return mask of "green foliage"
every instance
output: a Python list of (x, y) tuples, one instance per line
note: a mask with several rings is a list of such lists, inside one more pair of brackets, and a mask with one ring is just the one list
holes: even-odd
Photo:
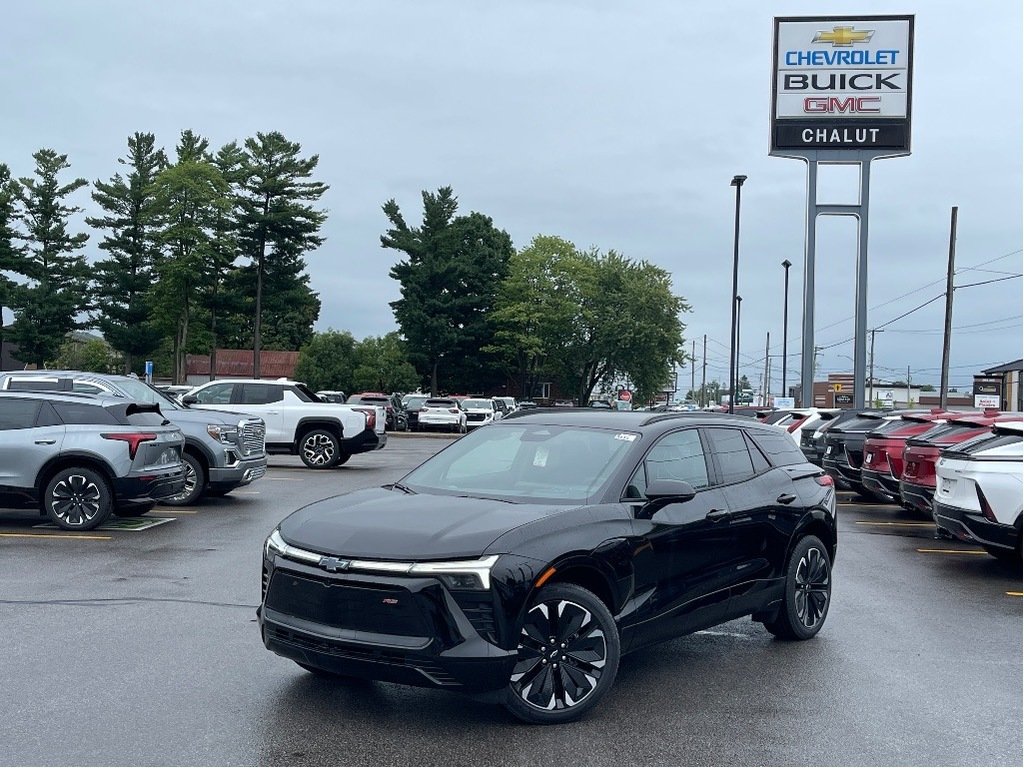
[(935, 392), (936, 390), (935, 386), (930, 384), (924, 384), (920, 386), (920, 392)]
[(411, 358), (422, 373), (430, 376), (430, 391), (439, 391), (439, 371), (444, 360), (445, 387), (481, 388), (495, 374), (487, 369), (483, 348), (491, 346), (494, 332), (487, 316), (493, 308), (498, 287), (508, 272), (508, 264), (514, 252), (511, 240), (507, 233), (494, 227), (491, 219), (479, 213), (456, 217), (458, 202), (450, 187), (442, 187), (436, 194), (422, 191), (423, 215), (420, 227), (409, 227), (393, 198), (384, 204), (383, 210), (391, 226), (381, 238), (382, 247), (401, 251), (406, 256), (392, 267), (389, 275), (400, 282), (401, 298), (391, 304), (403, 337), (408, 340)]
[[(264, 316), (278, 318), (279, 313), (264, 304), (264, 297), (272, 294), (280, 300), (280, 289), (289, 295), (281, 306), (298, 308), (272, 332), (276, 341), (295, 341), (298, 335), (308, 335), (312, 323), (319, 314), (319, 300), (308, 288), (308, 277), (303, 274), (305, 268), (304, 253), (321, 245), (320, 229), (327, 214), (313, 206), (329, 188), (323, 182), (309, 181), (318, 164), (318, 155), (300, 158), (301, 145), (276, 132), (258, 134), (245, 141), (245, 174), (240, 186), (238, 228), (240, 254), (249, 260), (249, 267), (241, 276), (253, 282), (253, 347), (258, 351), (262, 346)], [(296, 333), (296, 326), (305, 328), (305, 334)]]
[(14, 259), (9, 269), (26, 280), (14, 287), (11, 304), (16, 314), (12, 337), (19, 345), (19, 357), (26, 362), (41, 366), (55, 355), (64, 336), (79, 325), (77, 316), (90, 307), (87, 297), (88, 266), (81, 251), (88, 239), (87, 233), (68, 233), (69, 218), (83, 209), (65, 204), (66, 198), (89, 183), (85, 179), (77, 178), (64, 185), (59, 182), (58, 175), (70, 167), (66, 157), (49, 148), (34, 152), (36, 178), (24, 177), (20, 179), (19, 199), (25, 232), (17, 236), (24, 242), (24, 250), (7, 256)]
[(23, 249), (18, 240), (17, 224), (20, 219), (19, 203), (20, 199), (20, 188), (17, 181), (13, 178), (7, 165), (0, 163), (0, 345), (2, 345), (4, 332), (3, 317), (3, 308), (10, 305), (16, 283), (5, 275), (4, 271), (12, 271), (18, 266)]
[(85, 371), (109, 374), (118, 372), (123, 363), (121, 357), (114, 348), (103, 339), (98, 338), (84, 339), (70, 338), (60, 346), (56, 359), (46, 365), (50, 368)]
[(411, 391), (420, 385), (420, 377), (408, 359), (405, 346), (398, 333), (393, 332), (381, 337), (368, 337), (359, 344), (357, 350), (358, 365), (354, 375), (354, 390), (345, 391), (374, 391), (386, 393)]
[(295, 374), (296, 378), (304, 382), (315, 391), (322, 390), (341, 390), (349, 394), (354, 391), (354, 374), (357, 364), (356, 343), (350, 332), (330, 330), (324, 333), (315, 333), (307, 343), (301, 348)]
[(93, 289), (98, 312), (97, 325), (110, 345), (124, 356), (125, 373), (138, 368), (137, 363), (153, 353), (160, 343), (161, 333), (152, 323), (151, 291), (153, 280), (153, 266), (159, 255), (159, 214), (154, 186), (157, 174), (167, 166), (167, 159), (162, 149), (156, 148), (154, 134), (134, 133), (128, 140), (128, 156), (117, 161), (128, 169), (126, 178), (116, 172), (108, 182), (95, 181), (92, 197), (106, 215), (86, 219), (87, 225), (108, 232), (98, 247), (109, 255), (94, 265)]

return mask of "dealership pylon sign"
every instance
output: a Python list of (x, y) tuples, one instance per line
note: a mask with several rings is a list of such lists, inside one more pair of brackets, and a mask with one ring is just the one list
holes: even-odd
[(791, 156), (794, 150), (882, 150), (909, 153), (913, 59), (913, 16), (867, 16), (863, 17), (821, 17), (775, 18), (774, 27), (771, 153)]
[[(914, 31), (914, 16), (887, 16), (777, 17), (774, 21), (770, 147), (770, 155), (806, 160), (807, 166), (807, 208), (805, 242), (801, 375), (801, 393), (804, 398), (813, 392), (816, 219), (820, 215), (853, 216), (858, 222), (854, 336), (854, 408), (865, 407), (867, 341), (868, 221), (871, 162), (876, 159), (909, 155)], [(851, 204), (820, 204), (817, 200), (818, 164), (858, 165), (860, 182), (858, 200)]]

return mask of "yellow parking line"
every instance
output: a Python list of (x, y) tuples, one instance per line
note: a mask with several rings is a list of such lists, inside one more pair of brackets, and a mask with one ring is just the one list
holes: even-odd
[(186, 510), (171, 508), (160, 508), (160, 515), (172, 515), (183, 514), (187, 515), (198, 514), (198, 510)]
[(856, 525), (883, 526), (916, 527), (936, 528), (934, 523), (916, 522), (882, 521), (856, 521)]
[(52, 538), (75, 539), (104, 540), (108, 540), (112, 538), (111, 536), (96, 535), (43, 533), (36, 534), (26, 533), (0, 533), (0, 537), (23, 538)]
[(953, 549), (926, 549), (920, 548), (916, 551), (923, 553), (961, 554), (968, 555), (987, 555), (987, 551), (981, 550)]
[(1024, 597), (1024, 592), (1007, 591), (1005, 594), (1008, 596), (1011, 596)]

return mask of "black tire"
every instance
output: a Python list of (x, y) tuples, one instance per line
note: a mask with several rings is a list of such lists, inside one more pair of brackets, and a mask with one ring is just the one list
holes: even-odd
[(86, 467), (68, 467), (58, 471), (51, 477), (44, 490), (41, 508), (52, 522), (64, 530), (83, 531), (95, 528), (107, 520), (113, 510), (113, 495), (107, 479), (97, 471)]
[(516, 717), (529, 723), (550, 724), (567, 722), (576, 719), (594, 707), (612, 686), (618, 669), (621, 648), (617, 627), (607, 607), (596, 595), (574, 584), (553, 584), (543, 588), (534, 596), (526, 613), (520, 635), (519, 654), (506, 694), (505, 706)]
[(182, 456), (182, 460), (185, 467), (185, 487), (179, 494), (160, 499), (161, 504), (171, 506), (187, 506), (196, 502), (203, 496), (207, 480), (207, 473), (201, 460), (190, 451), (186, 451)]
[(133, 518), (143, 516), (152, 510), (155, 505), (154, 501), (146, 503), (142, 503), (120, 506), (114, 509), (114, 513), (117, 517), (128, 518)]
[(338, 466), (343, 465), (348, 462), (351, 458), (353, 454), (342, 452), (338, 454), (336, 462), (334, 466)]
[(1019, 547), (1013, 550), (990, 546), (982, 545), (986, 552), (1002, 563), (1010, 565), (1020, 565), (1022, 562), (1022, 551)]
[(305, 433), (299, 441), (299, 455), (306, 467), (313, 469), (329, 469), (337, 464), (340, 453), (340, 446), (338, 438), (329, 429), (315, 428)]
[(765, 623), (765, 627), (778, 638), (789, 640), (807, 640), (817, 634), (827, 617), (831, 593), (831, 562), (827, 548), (817, 537), (809, 535), (799, 539), (790, 555), (785, 576), (784, 597), (776, 618)]

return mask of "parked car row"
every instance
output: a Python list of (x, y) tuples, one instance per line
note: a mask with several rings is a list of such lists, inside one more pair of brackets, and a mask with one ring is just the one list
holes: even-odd
[(941, 533), (980, 545), (989, 553), (1004, 560), (1021, 558), (1022, 492), (1022, 470), (1024, 463), (1021, 414), (995, 411), (962, 412), (934, 409), (926, 411), (843, 411), (803, 430), (800, 444), (806, 458), (824, 468), (840, 488), (850, 489), (870, 499), (894, 502), (934, 520)]

